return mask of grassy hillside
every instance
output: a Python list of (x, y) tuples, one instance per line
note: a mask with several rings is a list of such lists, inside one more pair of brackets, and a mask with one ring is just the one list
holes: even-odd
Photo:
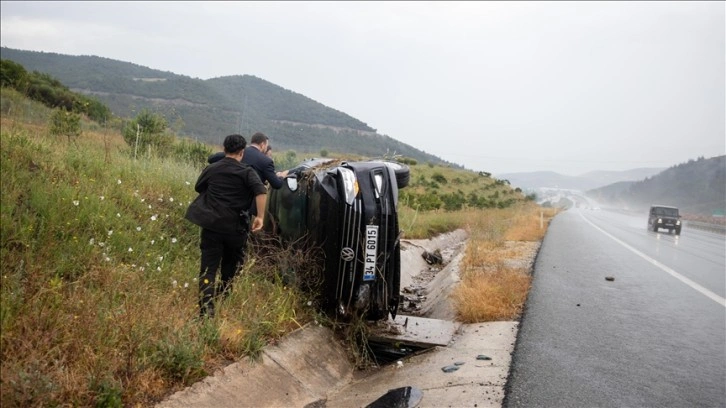
[(226, 135), (233, 133), (249, 135), (260, 130), (271, 137), (277, 151), (290, 150), (313, 153), (322, 149), (373, 156), (396, 153), (424, 162), (448, 164), (438, 157), (398, 141), (387, 135), (381, 135), (365, 123), (346, 114), (297, 93), (250, 75), (238, 75), (204, 80), (152, 69), (130, 63), (93, 56), (76, 56), (11, 49), (2, 47), (2, 58), (17, 62), (30, 71), (38, 71), (52, 75), (73, 90), (92, 95), (108, 106), (116, 116), (130, 118), (145, 108), (163, 114), (170, 123), (174, 123), (178, 134), (218, 145)]
[[(255, 244), (230, 296), (220, 304), (216, 318), (201, 322), (196, 320), (199, 229), (182, 218), (187, 206), (196, 195), (192, 188), (201, 169), (175, 156), (140, 155), (137, 160), (118, 132), (85, 121), (82, 135), (73, 143), (49, 134), (47, 123), (52, 111), (5, 88), (0, 94), (2, 113), (0, 120), (0, 173), (3, 191), (0, 201), (0, 264), (2, 268), (0, 292), (0, 405), (5, 406), (151, 406), (174, 391), (194, 383), (221, 366), (246, 356), (255, 356), (268, 343), (312, 321), (341, 328), (320, 314), (311, 296), (296, 288), (284, 286), (278, 278), (281, 262), (303, 271), (316, 268), (307, 258), (280, 249), (272, 255), (263, 255)], [(507, 240), (538, 240), (543, 236), (538, 208), (503, 183), (474, 173), (423, 164), (412, 166), (411, 195), (400, 203), (401, 219), (405, 238), (425, 237), (462, 227), (470, 230), (473, 247), (464, 262), (472, 270), (484, 270), (479, 263), (492, 261), (477, 248), (502, 248)], [(518, 283), (510, 288), (500, 276), (493, 288), (498, 292), (477, 300), (504, 299), (509, 307), (485, 319), (514, 319), (527, 293), (528, 271), (505, 271)], [(423, 210), (417, 197), (471, 194), (486, 198), (487, 209), (464, 203), (459, 210)]]

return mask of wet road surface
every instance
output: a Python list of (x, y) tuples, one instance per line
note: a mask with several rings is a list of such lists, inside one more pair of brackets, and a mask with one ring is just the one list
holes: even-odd
[(536, 262), (533, 283), (520, 327), (503, 405), (513, 407), (726, 407), (726, 245), (723, 235), (684, 228), (680, 237), (646, 230), (647, 217), (611, 211), (598, 211), (573, 209), (558, 215), (551, 223)]

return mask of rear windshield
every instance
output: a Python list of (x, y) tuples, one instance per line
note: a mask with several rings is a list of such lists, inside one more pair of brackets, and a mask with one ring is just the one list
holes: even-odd
[(657, 215), (674, 217), (678, 217), (679, 213), (677, 208), (672, 208), (656, 207), (652, 209), (653, 213), (653, 214)]

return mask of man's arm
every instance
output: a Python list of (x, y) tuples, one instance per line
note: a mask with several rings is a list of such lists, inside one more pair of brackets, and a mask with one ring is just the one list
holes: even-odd
[(281, 188), (283, 184), (283, 179), (276, 174), (274, 166), (274, 162), (270, 159), (268, 159), (265, 164), (263, 174), (264, 178), (269, 182), (272, 188), (277, 189)]
[(255, 196), (256, 206), (258, 214), (253, 221), (251, 229), (254, 232), (262, 229), (263, 224), (264, 220), (265, 207), (266, 203), (266, 194), (259, 194)]
[(201, 193), (207, 190), (209, 177), (208, 174), (208, 168), (205, 168), (200, 175), (195, 185), (195, 190), (197, 193)]

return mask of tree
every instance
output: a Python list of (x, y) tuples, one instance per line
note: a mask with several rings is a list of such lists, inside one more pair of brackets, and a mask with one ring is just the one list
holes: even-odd
[(73, 142), (81, 133), (80, 115), (74, 112), (70, 112), (58, 107), (53, 112), (50, 118), (50, 128), (49, 130), (52, 135), (63, 136), (67, 137), (69, 143)]
[(27, 87), (28, 74), (23, 66), (10, 60), (4, 60), (0, 59), (0, 86), (5, 87), (11, 87), (23, 93), (26, 86)]
[(138, 150), (147, 151), (155, 150), (157, 153), (165, 155), (173, 143), (174, 139), (173, 135), (167, 133), (167, 123), (165, 118), (161, 115), (144, 110), (125, 126), (122, 133), (127, 144), (134, 149), (135, 157)]

